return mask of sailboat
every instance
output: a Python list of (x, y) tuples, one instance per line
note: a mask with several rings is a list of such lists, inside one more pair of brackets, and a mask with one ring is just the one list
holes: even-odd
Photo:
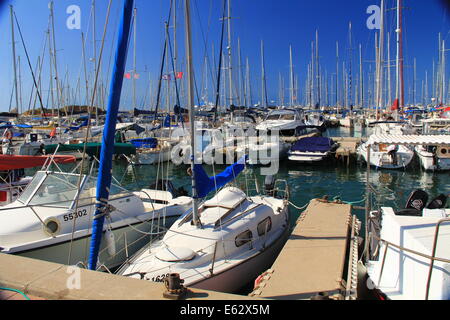
[[(195, 154), (191, 165), (192, 179), (192, 188), (194, 199), (192, 210), (181, 217), (172, 226), (161, 241), (145, 247), (119, 269), (117, 274), (155, 282), (162, 282), (174, 273), (178, 273), (185, 286), (225, 292), (234, 292), (244, 286), (272, 264), (287, 239), (289, 228), (287, 193), (278, 192), (278, 198), (274, 194), (251, 197), (238, 188), (227, 185), (232, 181), (245, 169), (246, 156), (227, 168), (224, 172), (212, 178), (208, 177), (200, 164), (195, 164)], [(195, 140), (192, 64), (190, 29), (190, 1), (185, 0), (186, 34), (186, 48), (188, 65), (191, 137), (192, 150), (195, 150)], [(217, 191), (216, 195), (208, 201), (203, 200), (213, 191)], [(201, 205), (196, 202), (203, 198)]]

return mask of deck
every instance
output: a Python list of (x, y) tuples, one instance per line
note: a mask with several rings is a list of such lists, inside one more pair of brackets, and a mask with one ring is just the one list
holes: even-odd
[(340, 294), (346, 290), (346, 283), (347, 277), (344, 273), (346, 267), (352, 221), (351, 205), (324, 202), (324, 200), (312, 200), (306, 211), (301, 215), (293, 232), (285, 246), (272, 267), (264, 276), (259, 286), (251, 295), (255, 297), (283, 300), (309, 299), (319, 293), (326, 293), (330, 296)]

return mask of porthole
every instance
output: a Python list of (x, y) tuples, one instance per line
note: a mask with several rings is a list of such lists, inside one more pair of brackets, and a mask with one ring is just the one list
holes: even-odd
[(266, 219), (259, 223), (257, 228), (258, 234), (260, 237), (270, 232), (272, 227), (272, 221), (270, 217), (266, 218)]
[(442, 149), (442, 151), (441, 151), (443, 155), (446, 155), (448, 151), (446, 150), (448, 149)]
[(247, 230), (236, 237), (235, 242), (236, 247), (240, 247), (247, 243), (251, 242), (253, 237), (252, 232), (249, 230)]
[(55, 236), (60, 230), (60, 225), (58, 220), (54, 218), (49, 218), (51, 219), (47, 219), (44, 224), (44, 230), (47, 234), (51, 236)]

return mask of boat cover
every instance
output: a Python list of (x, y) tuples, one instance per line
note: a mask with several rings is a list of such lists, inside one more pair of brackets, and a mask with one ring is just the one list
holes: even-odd
[[(52, 145), (47, 145), (44, 147), (46, 154), (54, 154), (57, 148), (59, 152), (63, 152), (78, 151), (83, 152), (85, 144), (59, 144), (59, 149), (57, 144)], [(136, 154), (136, 148), (133, 144), (121, 143), (116, 143), (114, 146), (114, 154), (119, 155), (121, 154), (128, 155)], [(102, 143), (86, 143), (86, 153), (90, 156), (95, 156), (98, 158), (100, 154)]]
[(137, 148), (144, 148), (153, 149), (157, 147), (158, 143), (157, 139), (153, 138), (147, 138), (143, 139), (136, 139), (129, 141)]
[(296, 142), (291, 149), (291, 151), (308, 152), (322, 152), (322, 153), (330, 151), (333, 145), (334, 145), (334, 141), (332, 139), (325, 137), (307, 137), (309, 138), (304, 138)]
[[(0, 155), (0, 171), (6, 171), (20, 169), (32, 168), (42, 166), (50, 163), (51, 156), (31, 156), (9, 155)], [(75, 156), (54, 156), (53, 159), (57, 164), (65, 164), (77, 162)]]

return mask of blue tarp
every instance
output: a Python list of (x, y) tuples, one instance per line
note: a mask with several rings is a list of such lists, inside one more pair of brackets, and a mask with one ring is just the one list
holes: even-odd
[(153, 138), (148, 138), (144, 139), (136, 139), (129, 141), (137, 148), (148, 148), (152, 149), (157, 147), (158, 143), (157, 139)]
[(304, 138), (296, 142), (291, 149), (291, 151), (310, 152), (325, 152), (330, 151), (335, 142), (331, 139), (326, 137), (310, 137), (308, 138)]
[(198, 198), (205, 198), (210, 192), (215, 191), (221, 188), (227, 184), (232, 181), (245, 169), (245, 164), (248, 156), (244, 156), (234, 164), (225, 169), (226, 170), (219, 174), (214, 177), (209, 177), (206, 173), (203, 168), (201, 164), (196, 164), (194, 167), (195, 178), (197, 195)]

